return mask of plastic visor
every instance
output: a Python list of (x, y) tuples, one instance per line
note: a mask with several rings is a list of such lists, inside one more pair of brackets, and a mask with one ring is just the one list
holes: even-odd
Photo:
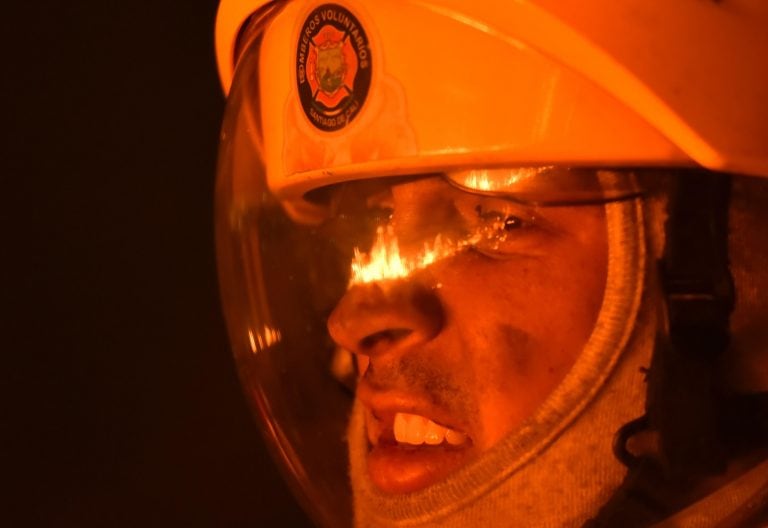
[[(258, 66), (259, 40), (254, 41), (243, 58), (229, 101), (222, 132), (217, 191), (217, 240), (222, 298), (232, 343), (242, 382), (271, 447), (306, 509), (323, 525), (338, 527), (351, 523), (351, 495), (347, 472), (346, 426), (354, 396), (355, 371), (352, 357), (333, 342), (327, 330), (327, 318), (347, 290), (371, 282), (396, 281), (470, 251), (492, 258), (513, 257), (532, 229), (546, 228), (540, 214), (547, 206), (580, 203), (590, 204), (635, 196), (638, 191), (633, 172), (552, 167), (460, 169), (394, 177), (360, 178), (315, 189), (301, 199), (302, 207), (312, 209), (314, 217), (297, 214), (295, 205), (276, 197), (268, 186), (259, 125)], [(432, 217), (436, 210), (425, 211), (424, 221), (406, 232), (398, 232), (390, 197), (395, 189), (425, 182), (435, 186), (447, 213)]]
[(229, 100), (222, 129), (217, 184), (216, 213), (216, 237), (222, 300), (233, 350), (242, 384), (273, 454), (303, 505), (321, 525), (339, 527), (351, 524), (351, 508), (344, 437), (352, 395), (329, 371), (334, 348), (325, 328), (324, 317), (346, 284), (342, 273), (329, 274), (321, 279), (317, 275), (320, 268), (333, 268), (334, 254), (326, 250), (307, 228), (298, 229), (267, 189), (261, 149), (261, 129), (252, 125), (258, 121), (258, 56), (260, 43), (258, 39), (246, 50)]

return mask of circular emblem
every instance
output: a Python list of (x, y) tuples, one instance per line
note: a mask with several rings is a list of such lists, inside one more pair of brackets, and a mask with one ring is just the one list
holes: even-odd
[(302, 108), (312, 124), (323, 131), (333, 131), (341, 129), (351, 122), (359, 112), (367, 96), (371, 79), (371, 57), (367, 35), (356, 17), (345, 8), (335, 4), (325, 4), (313, 9), (302, 26), (296, 56), (296, 67), (298, 92)]

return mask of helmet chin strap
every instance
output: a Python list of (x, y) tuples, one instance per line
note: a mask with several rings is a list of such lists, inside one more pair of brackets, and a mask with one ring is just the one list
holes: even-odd
[[(674, 175), (668, 204), (664, 255), (659, 263), (659, 275), (663, 291), (666, 327), (660, 328), (647, 378), (648, 385), (645, 415), (627, 424), (617, 433), (615, 448), (617, 457), (630, 468), (624, 482), (611, 499), (587, 526), (648, 526), (686, 505), (686, 496), (701, 478), (722, 472), (726, 469), (727, 458), (723, 434), (726, 394), (722, 381), (716, 372), (729, 343), (729, 320), (735, 301), (734, 288), (728, 262), (728, 213), (731, 181), (730, 176), (706, 171), (696, 171)], [(629, 438), (644, 429), (657, 434), (658, 446), (655, 456), (633, 456), (625, 447)]]
[(665, 296), (668, 326), (666, 335), (660, 335), (651, 365), (648, 380), (649, 386), (646, 408), (650, 427), (660, 434), (660, 459), (668, 478), (682, 484), (725, 469), (726, 457), (719, 431), (722, 420), (724, 388), (716, 371), (730, 340), (729, 320), (735, 301), (733, 281), (729, 268), (728, 245), (728, 215), (731, 179), (728, 175), (705, 172), (697, 172), (676, 178), (676, 186), (669, 203), (665, 250), (660, 266), (660, 274)]

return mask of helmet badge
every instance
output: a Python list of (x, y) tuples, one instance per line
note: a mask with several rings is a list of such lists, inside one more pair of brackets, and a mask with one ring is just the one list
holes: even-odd
[(367, 96), (371, 78), (371, 59), (367, 35), (356, 17), (347, 9), (335, 4), (324, 4), (314, 9), (302, 25), (296, 55), (296, 68), (298, 93), (302, 108), (311, 123), (317, 128), (324, 131), (336, 131), (348, 125), (358, 114)]

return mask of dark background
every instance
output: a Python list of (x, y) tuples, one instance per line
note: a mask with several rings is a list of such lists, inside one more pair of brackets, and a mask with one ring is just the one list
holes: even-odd
[(303, 526), (308, 523), (287, 491), (266, 452), (238, 385), (218, 301), (213, 234), (213, 193), (218, 130), (224, 104), (215, 69), (213, 29), (217, 1), (42, 1), (5, 4), (2, 16), (3, 76), (2, 234), (3, 290), (0, 444), (0, 525), (65, 527), (228, 526)]

